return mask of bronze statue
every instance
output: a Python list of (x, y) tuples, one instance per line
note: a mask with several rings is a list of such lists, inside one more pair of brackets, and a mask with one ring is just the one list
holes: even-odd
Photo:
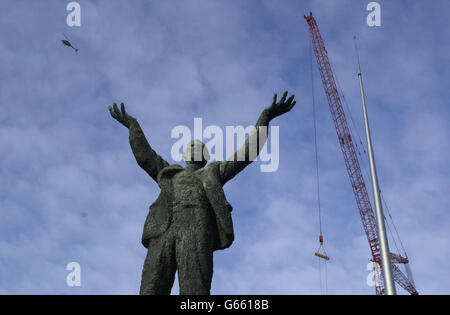
[[(270, 120), (291, 110), (295, 106), (294, 94), (286, 100), (288, 93), (287, 90), (278, 103), (276, 93), (271, 105), (262, 111), (253, 131), (242, 148), (226, 161), (213, 162), (206, 166), (209, 155), (205, 145), (197, 140), (192, 141), (183, 154), (186, 164), (185, 169), (179, 165), (171, 165), (155, 152), (148, 143), (136, 119), (127, 113), (122, 102), (120, 111), (115, 103), (109, 110), (112, 116), (129, 129), (129, 142), (137, 163), (157, 182), (161, 189), (159, 196), (151, 206), (144, 225), (142, 243), (148, 250), (143, 269), (140, 294), (170, 294), (176, 270), (178, 270), (180, 294), (190, 295), (199, 294), (205, 295), (210, 293), (213, 270), (213, 251), (228, 248), (234, 240), (233, 224), (231, 214), (232, 207), (227, 201), (222, 187), (256, 158), (251, 156), (249, 148), (252, 141), (257, 145), (256, 154), (257, 156), (267, 140), (267, 132), (259, 132), (260, 127), (268, 127)], [(238, 158), (238, 152), (245, 155), (245, 159)]]

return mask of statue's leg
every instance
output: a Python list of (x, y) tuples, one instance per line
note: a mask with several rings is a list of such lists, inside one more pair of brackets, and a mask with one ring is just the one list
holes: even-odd
[(213, 238), (207, 228), (196, 225), (178, 231), (176, 241), (176, 259), (178, 270), (178, 275), (180, 290), (180, 295), (209, 295), (210, 291), (213, 272)]
[(176, 271), (175, 252), (175, 240), (172, 232), (170, 229), (158, 238), (151, 239), (149, 243), (147, 255), (144, 263), (140, 291), (140, 295), (170, 295), (174, 280)]

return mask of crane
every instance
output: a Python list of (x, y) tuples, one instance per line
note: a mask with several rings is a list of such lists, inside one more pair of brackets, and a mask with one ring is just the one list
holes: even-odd
[[(384, 285), (381, 273), (380, 241), (376, 223), (376, 218), (369, 197), (357, 156), (346, 117), (337, 88), (333, 73), (325, 45), (315, 20), (311, 12), (308, 16), (304, 16), (308, 24), (313, 48), (323, 85), (342, 152), (363, 225), (365, 233), (367, 237), (374, 264), (375, 278), (380, 281), (375, 281), (376, 295), (384, 295)], [(391, 253), (391, 257), (394, 280), (404, 289), (412, 295), (419, 295), (416, 289), (410, 278), (406, 277), (396, 264), (408, 264), (408, 258), (397, 254)]]

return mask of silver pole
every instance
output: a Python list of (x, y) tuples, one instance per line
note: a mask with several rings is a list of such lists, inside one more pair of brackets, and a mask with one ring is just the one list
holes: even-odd
[(390, 295), (396, 295), (396, 289), (393, 278), (392, 266), (390, 257), (390, 253), (386, 230), (385, 226), (384, 217), (381, 200), (377, 174), (371, 137), (366, 105), (359, 59), (358, 51), (356, 43), (356, 35), (354, 38), (355, 44), (356, 56), (358, 68), (358, 73), (364, 118), (365, 128), (369, 157), (371, 176), (371, 180), (373, 191), (376, 214), (377, 225), (378, 229), (380, 245), (380, 251), (383, 277), (385, 289), (385, 294)]

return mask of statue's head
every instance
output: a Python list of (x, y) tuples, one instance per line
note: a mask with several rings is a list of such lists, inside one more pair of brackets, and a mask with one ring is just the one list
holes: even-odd
[(210, 158), (210, 156), (207, 148), (204, 143), (203, 143), (199, 140), (192, 140), (188, 145), (186, 149), (183, 153), (182, 155), (187, 165), (193, 164), (202, 167), (204, 167), (207, 163)]

